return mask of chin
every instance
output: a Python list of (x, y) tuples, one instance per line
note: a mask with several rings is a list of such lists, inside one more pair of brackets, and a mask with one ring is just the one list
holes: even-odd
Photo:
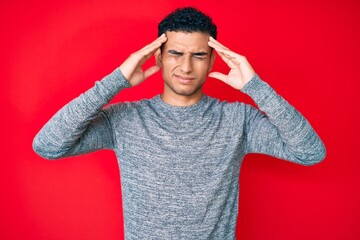
[(194, 96), (200, 94), (202, 94), (202, 88), (203, 84), (197, 84), (199, 85), (193, 84), (180, 84), (176, 82), (165, 82), (165, 90), (175, 93), (176, 95), (188, 97)]
[(176, 93), (178, 95), (190, 97), (196, 95), (201, 94), (202, 92), (202, 86), (197, 87), (199, 88), (191, 89), (172, 89), (174, 93)]

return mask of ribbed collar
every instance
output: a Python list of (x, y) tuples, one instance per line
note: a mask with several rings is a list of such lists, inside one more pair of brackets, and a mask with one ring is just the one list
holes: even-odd
[(192, 105), (188, 106), (174, 106), (167, 103), (163, 101), (160, 95), (158, 95), (153, 98), (153, 102), (159, 107), (163, 108), (165, 110), (170, 111), (173, 113), (183, 114), (186, 113), (195, 112), (204, 107), (208, 101), (209, 99), (210, 98), (206, 95), (203, 95), (201, 99), (196, 103)]

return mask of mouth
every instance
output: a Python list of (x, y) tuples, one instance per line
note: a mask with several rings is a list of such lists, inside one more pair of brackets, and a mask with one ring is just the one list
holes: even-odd
[(192, 81), (196, 80), (194, 79), (196, 78), (192, 77), (177, 75), (176, 74), (174, 75), (177, 81), (181, 83), (186, 84), (192, 83)]

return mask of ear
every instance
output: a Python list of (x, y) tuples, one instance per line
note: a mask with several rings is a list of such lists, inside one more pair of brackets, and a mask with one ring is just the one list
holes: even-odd
[(211, 52), (210, 60), (209, 69), (208, 67), (208, 71), (209, 73), (212, 69), (216, 56), (215, 52), (213, 49)]
[(155, 59), (156, 63), (156, 65), (160, 67), (161, 69), (162, 67), (161, 53), (161, 49), (159, 47), (159, 50), (158, 48), (154, 54)]

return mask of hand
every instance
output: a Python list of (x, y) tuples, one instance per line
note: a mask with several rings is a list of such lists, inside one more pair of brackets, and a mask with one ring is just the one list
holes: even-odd
[(210, 37), (209, 40), (208, 45), (216, 50), (216, 51), (222, 59), (230, 68), (228, 75), (218, 72), (210, 72), (209, 76), (220, 80), (231, 86), (236, 89), (241, 90), (245, 85), (245, 84), (249, 82), (255, 74), (255, 72), (245, 57), (236, 53), (232, 51), (228, 48), (224, 46), (214, 39), (215, 38)]
[(135, 86), (139, 84), (152, 75), (159, 71), (160, 67), (158, 66), (152, 66), (145, 70), (142, 69), (142, 65), (154, 54), (157, 49), (159, 49), (162, 44), (168, 40), (165, 34), (162, 34), (161, 36), (151, 43), (147, 45), (138, 51), (132, 54), (123, 62), (119, 68), (131, 86)]

